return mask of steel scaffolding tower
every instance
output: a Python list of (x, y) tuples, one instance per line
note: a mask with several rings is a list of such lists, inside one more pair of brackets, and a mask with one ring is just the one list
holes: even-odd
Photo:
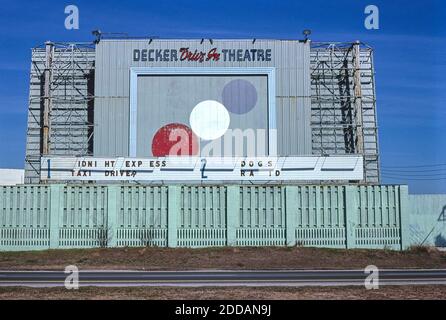
[(310, 54), (311, 62), (311, 103), (312, 115), (311, 120), (313, 153), (320, 155), (345, 154), (355, 153), (364, 155), (365, 183), (380, 183), (377, 123), (373, 60), (373, 49), (358, 42), (353, 43), (312, 43)]
[(25, 167), (25, 183), (38, 183), (40, 172), (40, 156), (45, 154), (58, 155), (92, 155), (93, 118), (94, 88), (94, 70), (95, 52), (93, 44), (81, 43), (56, 43), (48, 42), (43, 46), (32, 48), (32, 60), (30, 76), (30, 87), (26, 154)]

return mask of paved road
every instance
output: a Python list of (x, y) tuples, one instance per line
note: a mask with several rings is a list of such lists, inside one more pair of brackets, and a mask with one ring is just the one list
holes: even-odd
[[(79, 276), (80, 286), (331, 286), (354, 285), (364, 285), (364, 281), (367, 275), (361, 270), (295, 270), (265, 271), (136, 271), (80, 271)], [(56, 271), (0, 271), (0, 286), (23, 286), (44, 287), (63, 286), (67, 273)], [(380, 285), (385, 285), (446, 284), (446, 270), (415, 269), (410, 270), (379, 270)]]

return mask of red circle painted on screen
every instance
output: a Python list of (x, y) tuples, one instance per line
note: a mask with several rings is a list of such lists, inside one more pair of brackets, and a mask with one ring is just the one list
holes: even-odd
[(174, 156), (189, 156), (198, 154), (198, 139), (189, 126), (179, 123), (170, 123), (160, 128), (155, 134), (152, 140), (152, 154), (157, 157)]

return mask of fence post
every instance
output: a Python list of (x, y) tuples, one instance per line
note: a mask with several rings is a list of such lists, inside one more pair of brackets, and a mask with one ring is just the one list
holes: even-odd
[(107, 247), (117, 247), (117, 234), (118, 212), (119, 208), (118, 206), (120, 197), (121, 187), (118, 185), (109, 185), (107, 188), (107, 221), (106, 225), (107, 229), (106, 231), (107, 237)]
[(286, 227), (286, 246), (296, 246), (296, 217), (298, 201), (298, 191), (299, 191), (297, 186), (285, 186), (285, 219)]
[(355, 234), (357, 223), (357, 210), (358, 206), (357, 199), (357, 192), (358, 186), (348, 185), (345, 188), (345, 194), (344, 198), (345, 204), (345, 224), (346, 246), (347, 249), (354, 248), (356, 245), (356, 234)]
[(177, 247), (178, 243), (177, 238), (177, 231), (178, 227), (177, 224), (181, 209), (181, 187), (176, 185), (168, 185), (168, 210), (167, 223), (168, 227), (167, 236), (167, 246), (173, 248)]
[(227, 246), (235, 246), (237, 242), (236, 241), (236, 230), (237, 226), (238, 216), (240, 212), (240, 185), (230, 185), (227, 187), (226, 200), (226, 222)]
[(400, 211), (400, 238), (401, 250), (408, 249), (410, 247), (409, 230), (409, 217), (410, 211), (409, 204), (408, 185), (400, 185), (399, 188)]
[(49, 243), (49, 249), (55, 249), (59, 247), (59, 218), (61, 214), (62, 206), (62, 202), (64, 189), (64, 185), (60, 184), (50, 184), (49, 187), (50, 200), (49, 217), (49, 232), (50, 236)]

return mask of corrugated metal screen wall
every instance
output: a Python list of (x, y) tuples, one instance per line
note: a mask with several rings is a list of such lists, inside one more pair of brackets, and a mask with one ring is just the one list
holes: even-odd
[[(262, 40), (253, 41), (249, 40), (215, 40), (212, 44), (208, 41), (192, 40), (155, 40), (149, 44), (149, 40), (103, 40), (96, 46), (95, 109), (95, 128), (94, 151), (95, 156), (127, 156), (129, 148), (129, 99), (130, 67), (140, 67), (199, 68), (220, 67), (229, 68), (276, 67), (275, 87), (276, 91), (276, 113), (278, 132), (278, 155), (308, 155), (312, 153), (310, 120), (311, 112), (309, 61), (310, 44), (296, 41)], [(133, 51), (147, 49), (179, 49), (188, 47), (192, 51), (197, 49), (206, 53), (213, 48), (242, 50), (259, 49), (271, 49), (271, 61), (202, 61), (160, 61), (156, 62), (146, 61), (133, 62)], [(244, 130), (248, 125), (255, 127), (264, 127), (264, 118), (252, 116), (249, 124), (239, 123)], [(193, 100), (196, 91), (183, 92), (185, 96), (181, 101)], [(189, 118), (185, 116), (181, 120), (189, 125)], [(164, 106), (152, 106), (156, 109)], [(162, 91), (170, 88), (161, 88)]]

